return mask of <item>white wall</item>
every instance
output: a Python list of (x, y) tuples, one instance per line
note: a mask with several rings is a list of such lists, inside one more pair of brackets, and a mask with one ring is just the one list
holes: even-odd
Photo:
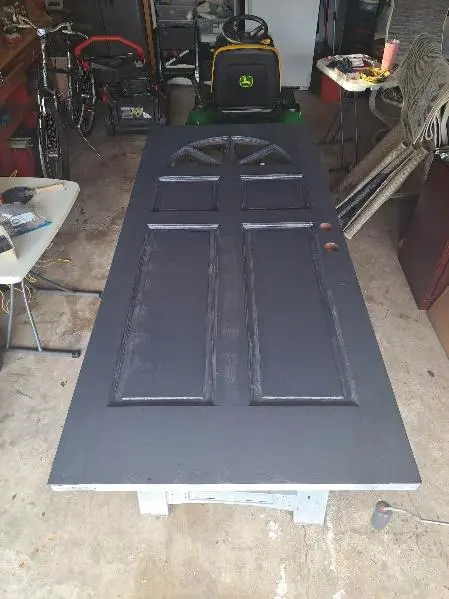
[(275, 44), (280, 49), (282, 65), (282, 84), (286, 86), (298, 87), (304, 89), (309, 87), (311, 74), (319, 7), (319, 0), (247, 0), (247, 12), (261, 17), (267, 21), (270, 33), (273, 37)]

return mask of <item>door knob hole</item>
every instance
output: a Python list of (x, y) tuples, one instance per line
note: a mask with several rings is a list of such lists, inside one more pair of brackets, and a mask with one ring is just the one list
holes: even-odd
[(332, 226), (330, 223), (324, 222), (319, 225), (319, 229), (323, 231), (330, 231), (332, 230)]

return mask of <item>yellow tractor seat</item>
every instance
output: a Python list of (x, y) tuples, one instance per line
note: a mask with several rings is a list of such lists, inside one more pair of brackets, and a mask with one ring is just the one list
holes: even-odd
[(223, 112), (258, 111), (272, 111), (279, 101), (281, 93), (281, 76), (279, 51), (274, 47), (265, 43), (250, 44), (233, 44), (220, 47), (214, 54), (212, 66), (212, 90), (213, 102), (218, 109)]

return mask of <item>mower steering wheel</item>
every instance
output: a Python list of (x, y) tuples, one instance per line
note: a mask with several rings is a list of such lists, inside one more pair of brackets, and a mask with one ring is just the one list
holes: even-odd
[[(259, 17), (254, 15), (245, 14), (231, 17), (225, 21), (222, 27), (222, 32), (227, 41), (232, 44), (259, 43), (260, 41), (269, 37), (268, 28), (266, 21)], [(251, 31), (240, 30), (238, 26), (239, 24), (248, 22), (249, 21), (254, 22), (259, 25)]]

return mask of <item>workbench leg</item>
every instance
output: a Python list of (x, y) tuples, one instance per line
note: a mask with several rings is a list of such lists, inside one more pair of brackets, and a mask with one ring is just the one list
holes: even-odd
[(140, 512), (141, 515), (168, 516), (169, 514), (169, 505), (167, 501), (166, 491), (138, 491), (137, 493)]
[(297, 492), (297, 503), (293, 513), (293, 520), (295, 524), (317, 524), (324, 525), (329, 492), (327, 491), (318, 491), (314, 492)]

